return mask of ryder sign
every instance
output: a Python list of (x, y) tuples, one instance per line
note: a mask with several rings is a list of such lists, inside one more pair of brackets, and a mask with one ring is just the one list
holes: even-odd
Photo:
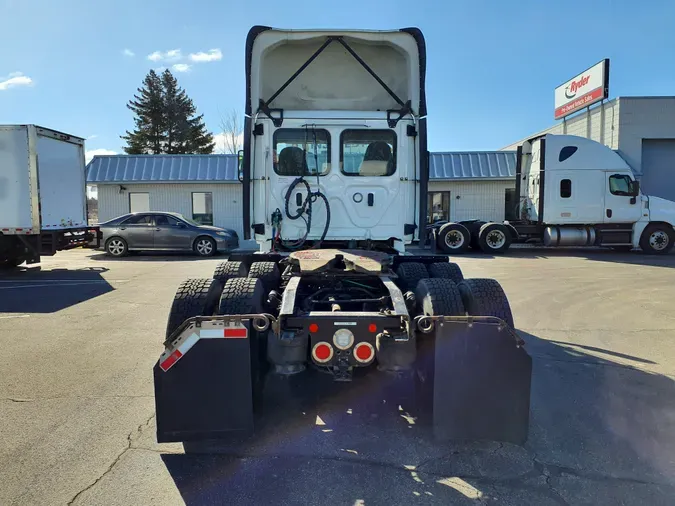
[(608, 97), (609, 75), (609, 59), (605, 59), (598, 63), (555, 89), (555, 108), (554, 115), (555, 119), (560, 119), (581, 109), (589, 106)]

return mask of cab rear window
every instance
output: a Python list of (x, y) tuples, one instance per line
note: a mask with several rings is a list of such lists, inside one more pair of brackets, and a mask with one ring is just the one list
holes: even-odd
[(349, 176), (392, 176), (396, 170), (396, 133), (392, 130), (361, 130), (349, 129), (342, 132), (340, 140), (340, 163), (342, 174)]
[(288, 176), (326, 175), (330, 170), (331, 151), (330, 146), (330, 135), (326, 129), (302, 128), (297, 129), (287, 128), (276, 129), (273, 138), (274, 147), (273, 160), (273, 168), (277, 175)]

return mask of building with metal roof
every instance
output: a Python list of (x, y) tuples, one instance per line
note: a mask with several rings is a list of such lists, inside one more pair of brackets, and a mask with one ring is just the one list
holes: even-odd
[[(238, 159), (236, 155), (222, 154), (205, 155), (111, 155), (95, 156), (87, 167), (87, 184), (97, 186), (99, 222), (103, 222), (129, 212), (152, 210), (178, 212), (189, 218), (204, 220), (208, 224), (235, 229), (242, 236), (242, 192), (238, 177)], [(430, 177), (428, 218), (433, 221), (441, 219), (452, 220), (472, 219), (497, 220), (508, 218), (515, 189), (516, 152), (448, 152), (430, 153), (429, 164)]]
[(228, 154), (212, 154), (210, 155), (113, 155), (95, 156), (87, 167), (87, 180), (89, 184), (166, 182), (171, 183), (189, 182), (238, 183), (237, 173), (238, 167), (237, 155)]
[(430, 181), (444, 181), (495, 180), (511, 180), (515, 177), (516, 157), (516, 151), (482, 151), (478, 152), (452, 152), (430, 153), (429, 160), (429, 175)]

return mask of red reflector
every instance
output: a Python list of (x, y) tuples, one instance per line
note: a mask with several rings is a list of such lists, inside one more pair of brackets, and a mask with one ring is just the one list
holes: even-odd
[(314, 323), (313, 323), (309, 325), (309, 332), (312, 333), (317, 333), (319, 329), (319, 328), (318, 324)]
[(312, 355), (315, 361), (320, 363), (324, 363), (330, 361), (333, 356), (333, 348), (329, 344), (324, 342), (320, 342), (315, 345), (312, 350)]
[(374, 324), (370, 324), (368, 327), (369, 332), (374, 333), (377, 331), (377, 326)]
[(165, 372), (169, 369), (182, 357), (182, 353), (177, 349), (162, 362), (160, 364), (160, 368)]
[(246, 338), (247, 336), (247, 329), (245, 328), (225, 328), (224, 331), (224, 337), (227, 338)]
[(368, 362), (373, 358), (374, 354), (374, 348), (368, 343), (363, 342), (357, 345), (354, 350), (354, 355), (357, 360), (358, 361), (363, 363)]

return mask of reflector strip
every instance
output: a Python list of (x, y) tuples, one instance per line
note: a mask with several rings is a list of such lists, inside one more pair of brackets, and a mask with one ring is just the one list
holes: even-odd
[(169, 348), (164, 351), (160, 357), (160, 367), (164, 372), (168, 371), (171, 367), (195, 345), (198, 340), (203, 339), (233, 338), (240, 339), (246, 339), (248, 335), (248, 329), (243, 326), (229, 326), (222, 328), (207, 329), (201, 328), (188, 336), (181, 337), (176, 343), (174, 347)]
[(233, 327), (227, 328), (227, 326), (224, 330), (224, 338), (247, 338), (247, 329), (244, 327)]
[(171, 353), (167, 359), (160, 363), (160, 368), (165, 372), (175, 364), (182, 356), (182, 354), (178, 348), (172, 353)]

